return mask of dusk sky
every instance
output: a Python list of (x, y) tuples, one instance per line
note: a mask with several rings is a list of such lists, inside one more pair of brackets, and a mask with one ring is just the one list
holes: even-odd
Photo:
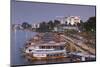
[(30, 2), (22, 2), (16, 1), (18, 2), (13, 1), (11, 7), (11, 22), (13, 23), (17, 23), (15, 24), (19, 23), (19, 24), (24, 22), (35, 23), (39, 23), (43, 21), (53, 20), (57, 17), (55, 16), (80, 16), (82, 21), (86, 21), (89, 17), (94, 16), (95, 16), (95, 6), (85, 6), (75, 5), (71, 5), (65, 4), (67, 5), (63, 4), (54, 4), (44, 3)]

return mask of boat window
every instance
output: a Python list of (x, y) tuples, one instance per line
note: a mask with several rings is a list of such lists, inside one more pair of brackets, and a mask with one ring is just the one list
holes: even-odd
[(50, 49), (50, 46), (48, 46), (48, 49)]
[(46, 48), (44, 47), (46, 46), (41, 46), (42, 49)]
[(49, 56), (49, 54), (46, 55)]
[(31, 43), (27, 43), (30, 45), (31, 45)]
[(29, 49), (29, 52), (33, 50)]
[(58, 54), (54, 54), (53, 56), (58, 56)]

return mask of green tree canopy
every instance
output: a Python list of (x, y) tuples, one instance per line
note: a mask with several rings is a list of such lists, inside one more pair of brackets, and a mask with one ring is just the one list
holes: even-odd
[(96, 30), (96, 17), (90, 17), (84, 24), (84, 26), (86, 30), (87, 31), (91, 31), (95, 32)]
[(21, 26), (25, 29), (27, 29), (31, 28), (31, 25), (26, 22), (23, 22)]

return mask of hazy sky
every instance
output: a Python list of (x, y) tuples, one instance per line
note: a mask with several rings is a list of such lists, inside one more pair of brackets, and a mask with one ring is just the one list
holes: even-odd
[(95, 6), (87, 6), (73, 5), (58, 4), (41, 3), (31, 2), (22, 2), (16, 1), (18, 2), (13, 1), (11, 4), (11, 22), (14, 23), (21, 23), (25, 22), (34, 23), (38, 23), (42, 21), (46, 21), (55, 19), (57, 15), (58, 16), (80, 16), (83, 21), (86, 21), (89, 17), (94, 16), (95, 16)]

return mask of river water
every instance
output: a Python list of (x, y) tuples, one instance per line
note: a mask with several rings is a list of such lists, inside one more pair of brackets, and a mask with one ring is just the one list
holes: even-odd
[(23, 65), (27, 63), (25, 59), (25, 58), (22, 57), (21, 48), (23, 48), (25, 46), (25, 42), (37, 34), (36, 32), (25, 31), (19, 30), (15, 30), (17, 31), (12, 31), (11, 34), (11, 65)]

